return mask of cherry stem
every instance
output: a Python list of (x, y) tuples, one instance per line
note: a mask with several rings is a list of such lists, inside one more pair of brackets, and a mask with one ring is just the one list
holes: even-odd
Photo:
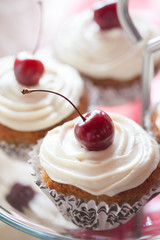
[(87, 121), (86, 120), (86, 118), (82, 115), (78, 109), (68, 98), (57, 92), (56, 92), (49, 90), (35, 89), (24, 89), (20, 92), (25, 95), (26, 94), (36, 92), (43, 92), (52, 93), (62, 97), (63, 98), (69, 102), (75, 109), (78, 113), (81, 118), (82, 118), (83, 122)]
[(37, 41), (33, 51), (33, 53), (34, 55), (37, 50), (39, 46), (41, 33), (42, 27), (42, 2), (39, 0), (38, 3), (40, 11), (40, 22), (38, 34), (37, 39)]

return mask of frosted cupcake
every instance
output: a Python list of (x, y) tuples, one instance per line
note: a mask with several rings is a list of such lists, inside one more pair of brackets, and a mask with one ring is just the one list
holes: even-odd
[(66, 218), (75, 224), (80, 227), (101, 230), (114, 228), (127, 221), (145, 204), (154, 196), (160, 192), (159, 182), (160, 170), (160, 156), (158, 144), (152, 137), (137, 124), (133, 121), (125, 117), (115, 114), (108, 115), (102, 111), (96, 110), (84, 116), (84, 123), (79, 117), (60, 126), (48, 132), (43, 141), (39, 143), (32, 153), (32, 163), (37, 175), (37, 184), (51, 199)]
[[(21, 91), (27, 83), (23, 82), (25, 78), (23, 75), (22, 82), (16, 80), (15, 74), (13, 68), (15, 61), (14, 57), (11, 56), (0, 59), (0, 141), (10, 146), (12, 144), (16, 146), (22, 144), (27, 147), (36, 143), (38, 139), (42, 138), (48, 130), (66, 121), (66, 120), (74, 118), (76, 113), (70, 104), (63, 99), (61, 99), (56, 96), (44, 93), (42, 94), (37, 94), (30, 96), (22, 96)], [(83, 82), (79, 74), (76, 70), (69, 66), (62, 64), (55, 60), (37, 57), (37, 59), (43, 63), (44, 71), (38, 82), (33, 84), (35, 87), (40, 89), (44, 88), (62, 93), (69, 97), (82, 112), (86, 111), (87, 105)], [(29, 86), (31, 89), (33, 86)]]
[[(71, 65), (77, 69), (81, 73), (99, 85), (106, 86), (114, 86), (114, 87), (130, 85), (132, 83), (139, 81), (141, 77), (142, 57), (143, 50), (149, 40), (154, 37), (159, 35), (159, 32), (153, 24), (148, 23), (139, 16), (131, 14), (132, 19), (143, 38), (141, 42), (134, 44), (131, 42), (122, 29), (119, 22), (116, 11), (116, 1), (110, 1), (114, 3), (107, 5), (106, 1), (97, 2), (97, 6), (92, 9), (84, 11), (74, 16), (64, 24), (62, 29), (57, 34), (56, 42), (54, 45), (55, 56), (63, 62)], [(156, 67), (159, 59), (157, 58)]]

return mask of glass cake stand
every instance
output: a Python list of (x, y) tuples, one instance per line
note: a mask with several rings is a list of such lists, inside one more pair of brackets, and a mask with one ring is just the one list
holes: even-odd
[[(28, 207), (23, 209), (23, 212), (19, 211), (11, 206), (6, 199), (6, 195), (9, 188), (8, 178), (4, 179), (5, 173), (5, 168), (2, 175), (3, 188), (1, 193), (0, 220), (9, 225), (23, 232), (38, 238), (41, 239), (55, 239), (74, 240), (83, 239), (112, 240), (122, 240), (145, 239), (160, 239), (160, 195), (155, 198), (144, 207), (142, 211), (135, 215), (130, 221), (123, 225), (114, 229), (106, 231), (94, 231), (85, 229), (81, 229), (77, 227), (71, 223), (67, 222), (56, 210), (53, 205), (49, 201), (41, 192), (37, 192), (34, 200), (31, 201)], [(21, 170), (23, 172), (27, 165), (24, 162), (20, 164), (15, 159), (15, 163), (7, 157), (7, 161), (8, 167), (11, 167), (14, 176), (9, 176), (13, 181), (11, 186), (15, 180), (17, 183), (17, 179), (15, 176), (15, 169), (16, 172)], [(19, 178), (18, 182), (25, 182), (25, 177), (29, 177), (27, 175), (25, 172), (25, 176)], [(29, 183), (27, 178), (27, 184), (34, 188), (33, 184)], [(15, 168), (13, 167), (15, 164)]]

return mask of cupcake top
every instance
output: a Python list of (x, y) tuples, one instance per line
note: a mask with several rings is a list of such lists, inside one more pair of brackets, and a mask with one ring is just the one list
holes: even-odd
[(101, 30), (97, 23), (93, 19), (93, 11), (87, 10), (73, 17), (64, 26), (59, 32), (57, 38), (55, 46), (55, 54), (60, 60), (73, 66), (82, 73), (92, 78), (100, 80), (108, 78), (111, 79), (115, 79), (119, 81), (125, 81), (131, 80), (141, 74), (142, 52), (148, 40), (158, 35), (159, 33), (157, 29), (152, 25), (148, 23), (144, 20), (137, 16), (133, 16), (132, 18), (143, 38), (143, 40), (137, 44), (133, 44), (129, 39), (121, 28), (113, 28), (109, 30)]
[[(23, 96), (21, 92), (24, 86), (18, 83), (15, 77), (13, 69), (15, 57), (11, 56), (9, 57), (5, 57), (0, 60), (0, 123), (12, 129), (22, 131), (35, 131), (47, 128), (52, 126), (58, 123), (62, 120), (69, 116), (74, 110), (72, 106), (68, 102), (62, 98), (53, 94), (45, 93), (39, 93)], [(79, 105), (79, 101), (83, 93), (84, 89), (83, 81), (77, 71), (68, 65), (62, 64), (52, 59), (45, 59), (43, 56), (43, 59), (39, 58), (44, 64), (45, 71), (38, 84), (33, 88), (40, 89), (45, 89), (55, 91), (61, 93), (67, 97), (77, 106)]]
[(108, 148), (100, 151), (89, 151), (81, 147), (80, 143), (75, 138), (73, 129), (75, 123), (82, 121), (79, 117), (60, 126), (48, 132), (41, 144), (39, 156), (41, 166), (45, 169), (50, 178), (58, 182), (73, 185), (94, 195), (100, 195), (104, 194), (108, 196), (113, 196), (119, 193), (138, 186), (144, 182), (156, 168), (159, 162), (159, 147), (155, 140), (135, 122), (123, 116), (116, 114), (109, 114), (114, 124), (115, 130), (115, 134), (113, 142)]

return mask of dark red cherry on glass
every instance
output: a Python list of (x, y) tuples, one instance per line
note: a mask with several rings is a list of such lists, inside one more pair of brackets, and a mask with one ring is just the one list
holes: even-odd
[(78, 140), (85, 149), (92, 151), (96, 151), (103, 150), (110, 146), (112, 144), (114, 136), (114, 127), (112, 119), (110, 118), (108, 114), (103, 111), (98, 110), (94, 110), (85, 116), (86, 120), (82, 122), (75, 125), (74, 131), (76, 139)]
[(80, 142), (81, 146), (90, 151), (96, 151), (103, 150), (110, 146), (112, 144), (114, 137), (114, 125), (112, 120), (109, 116), (108, 114), (103, 111), (99, 110), (95, 110), (86, 114), (85, 116), (82, 115), (74, 104), (67, 98), (61, 94), (59, 93), (48, 90), (36, 89), (23, 89), (21, 94), (26, 94), (36, 92), (45, 92), (52, 93), (64, 98), (65, 99), (73, 106), (78, 113), (82, 120), (81, 122), (76, 124), (74, 127), (74, 133), (76, 138), (78, 142)]
[(18, 210), (22, 212), (24, 207), (28, 207), (29, 202), (32, 200), (35, 194), (34, 190), (28, 185), (24, 185), (20, 183), (16, 182), (12, 187), (9, 193), (6, 197), (6, 199), (11, 205), (12, 206)]
[(43, 74), (44, 72), (44, 67), (43, 63), (35, 58), (34, 55), (24, 52), (22, 52), (17, 55), (17, 56), (14, 63), (14, 70), (15, 76), (18, 82), (23, 85), (28, 86), (34, 86), (38, 84), (39, 80)]
[(121, 28), (121, 26), (118, 18), (116, 6), (117, 4), (117, 0), (103, 0), (105, 1), (100, 1), (96, 2), (93, 6), (94, 16), (93, 18), (96, 23), (98, 24), (102, 31), (103, 30), (108, 30), (114, 28)]

